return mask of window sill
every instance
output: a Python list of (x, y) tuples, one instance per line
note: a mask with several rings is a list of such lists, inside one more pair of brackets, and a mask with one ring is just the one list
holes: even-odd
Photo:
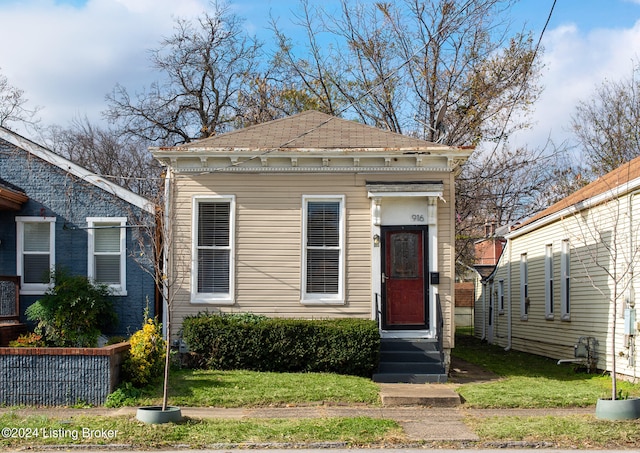
[(231, 298), (220, 298), (201, 296), (192, 296), (190, 302), (191, 304), (198, 305), (234, 305), (235, 301)]
[(342, 299), (327, 299), (320, 298), (316, 299), (302, 299), (301, 302), (302, 305), (345, 305), (345, 301)]

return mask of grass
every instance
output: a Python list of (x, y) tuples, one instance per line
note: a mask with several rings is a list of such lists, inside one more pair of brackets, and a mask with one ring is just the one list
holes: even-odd
[[(157, 448), (181, 446), (200, 448), (232, 445), (307, 446), (322, 442), (345, 447), (372, 446), (403, 446), (409, 441), (395, 421), (362, 417), (338, 417), (299, 419), (186, 419), (183, 423), (158, 426), (143, 424), (131, 417), (103, 417), (75, 416), (70, 420), (41, 416), (20, 416), (10, 412), (0, 416), (0, 428), (28, 428), (40, 435), (26, 439), (16, 430), (17, 438), (0, 436), (0, 445), (9, 448), (24, 448), (48, 445), (94, 445), (119, 444), (134, 448)], [(454, 355), (494, 372), (501, 378), (492, 382), (463, 385), (458, 388), (467, 408), (557, 408), (593, 406), (597, 398), (609, 395), (610, 377), (597, 374), (576, 373), (571, 366), (558, 366), (554, 360), (491, 346), (468, 335), (457, 335)], [(170, 403), (186, 407), (252, 407), (321, 404), (349, 404), (379, 406), (379, 387), (369, 380), (357, 377), (318, 373), (287, 374), (231, 371), (175, 370), (172, 374)], [(479, 447), (519, 445), (564, 448), (633, 448), (640, 444), (640, 420), (615, 422), (595, 419), (594, 415), (542, 416), (482, 416), (477, 412), (470, 411), (463, 421), (480, 437)], [(127, 396), (119, 401), (132, 406), (159, 404), (161, 397), (160, 384)], [(620, 384), (623, 392), (633, 396), (640, 395), (640, 385), (625, 383)], [(100, 433), (112, 431), (113, 437), (91, 435), (83, 437), (83, 430)]]
[[(176, 370), (171, 373), (170, 390), (170, 404), (186, 407), (250, 407), (332, 403), (380, 405), (379, 387), (369, 379), (359, 377), (322, 373), (279, 373), (244, 371), (190, 370)], [(147, 389), (140, 396), (124, 401), (128, 406), (156, 405), (161, 402), (162, 387), (159, 383)]]
[[(501, 348), (484, 343), (468, 335), (460, 334), (456, 336), (456, 347), (453, 352), (454, 356), (479, 365), (499, 375), (501, 379), (493, 382), (463, 385), (457, 390), (465, 401), (466, 406), (474, 408), (539, 408), (586, 407), (594, 405), (598, 398), (607, 397), (611, 392), (611, 381), (609, 376), (597, 373), (576, 372), (571, 365), (558, 366), (556, 360), (516, 351), (505, 351)], [(640, 385), (633, 385), (627, 382), (619, 382), (619, 389), (630, 396), (640, 396)]]
[[(0, 446), (13, 448), (49, 445), (105, 445), (109, 444), (126, 445), (130, 448), (159, 448), (186, 444), (191, 448), (205, 448), (211, 446), (230, 444), (243, 444), (249, 446), (255, 444), (269, 443), (290, 445), (323, 442), (340, 443), (349, 446), (376, 444), (391, 441), (402, 433), (400, 427), (393, 421), (366, 417), (310, 419), (262, 419), (229, 420), (213, 419), (203, 420), (187, 419), (180, 424), (149, 425), (124, 417), (77, 417), (72, 420), (62, 420), (41, 416), (22, 417), (12, 414), (0, 415), (0, 425), (3, 429)], [(9, 435), (7, 429), (15, 428), (15, 438)]]
[(515, 417), (504, 416), (492, 417), (467, 417), (464, 422), (480, 437), (480, 441), (486, 445), (495, 445), (504, 446), (516, 443), (522, 443), (531, 447), (552, 446), (556, 448), (574, 449), (636, 448), (640, 445), (640, 424), (637, 420), (625, 421), (610, 421), (598, 420), (590, 415), (559, 416)]

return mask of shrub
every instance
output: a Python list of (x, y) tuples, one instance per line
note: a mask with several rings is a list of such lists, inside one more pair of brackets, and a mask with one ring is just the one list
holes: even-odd
[(104, 405), (109, 408), (115, 408), (127, 406), (132, 406), (136, 405), (138, 400), (142, 394), (142, 390), (135, 388), (133, 384), (129, 382), (125, 382), (112, 393), (108, 395)]
[(33, 332), (25, 334), (19, 336), (16, 340), (9, 342), (9, 347), (45, 347), (46, 344), (42, 336)]
[(246, 369), (260, 371), (293, 372), (330, 372), (370, 377), (378, 365), (380, 339), (376, 321), (357, 319), (307, 320), (296, 319), (270, 318), (249, 314), (214, 314), (202, 313), (183, 320), (182, 334), (191, 351), (199, 357), (199, 363), (208, 368), (227, 369)]
[(154, 379), (163, 375), (165, 359), (165, 342), (163, 338), (161, 324), (155, 319), (148, 318), (141, 330), (136, 331), (130, 338), (130, 348), (129, 353), (123, 364), (122, 368), (124, 380), (131, 382), (134, 386), (143, 387), (152, 382)]
[(101, 331), (111, 327), (118, 320), (110, 298), (110, 290), (106, 285), (94, 284), (87, 278), (83, 276), (72, 276), (62, 271), (56, 271), (53, 275), (54, 287), (47, 291), (43, 297), (27, 308), (25, 313), (28, 320), (36, 322), (35, 333), (42, 335), (47, 345), (63, 347), (96, 347)]

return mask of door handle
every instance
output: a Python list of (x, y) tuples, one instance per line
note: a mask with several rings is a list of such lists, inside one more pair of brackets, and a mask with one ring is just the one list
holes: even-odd
[(383, 285), (386, 282), (387, 278), (388, 278), (384, 272), (381, 275), (381, 279)]

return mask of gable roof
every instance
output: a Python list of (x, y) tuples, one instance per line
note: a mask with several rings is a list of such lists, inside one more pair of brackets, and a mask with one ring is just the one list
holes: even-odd
[(640, 157), (637, 157), (605, 175), (599, 178), (582, 188), (514, 227), (515, 232), (526, 228), (535, 224), (542, 223), (546, 224), (546, 221), (552, 221), (558, 216), (568, 210), (579, 211), (595, 205), (640, 187)]
[(145, 198), (126, 189), (84, 168), (40, 145), (27, 139), (16, 133), (3, 127), (0, 127), (0, 138), (13, 145), (24, 150), (33, 155), (111, 194), (145, 211), (153, 214), (155, 211), (153, 203)]
[(328, 149), (361, 150), (422, 150), (438, 148), (445, 150), (450, 147), (369, 126), (316, 111), (306, 111), (292, 116), (248, 127), (175, 147), (176, 150), (209, 149), (243, 149), (298, 150)]

